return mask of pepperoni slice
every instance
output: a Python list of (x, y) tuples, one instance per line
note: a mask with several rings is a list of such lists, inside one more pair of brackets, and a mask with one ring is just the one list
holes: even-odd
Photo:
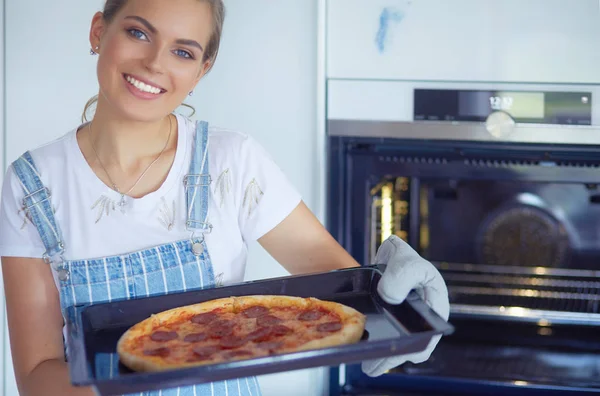
[(303, 321), (314, 321), (319, 319), (325, 314), (324, 312), (319, 310), (314, 309), (312, 310), (308, 310), (301, 313), (297, 318), (298, 320)]
[(282, 325), (276, 325), (272, 327), (271, 326), (271, 331), (272, 335), (277, 336), (282, 336), (287, 334), (291, 332), (292, 331), (289, 327)]
[(202, 346), (194, 347), (192, 350), (197, 358), (203, 359), (207, 359), (211, 357), (214, 353), (215, 353), (220, 349), (216, 346), (213, 345), (209, 346)]
[(221, 338), (220, 342), (220, 346), (224, 349), (233, 349), (238, 348), (242, 346), (247, 343), (248, 340), (246, 338), (232, 335), (231, 335)]
[(229, 327), (233, 327), (233, 321), (225, 319), (222, 319), (211, 323), (211, 327), (224, 327), (228, 326)]
[(193, 343), (203, 341), (206, 339), (207, 339), (207, 335), (204, 333), (192, 333), (185, 336), (183, 341), (186, 342)]
[(283, 321), (279, 318), (275, 316), (271, 315), (264, 315), (257, 318), (256, 321), (257, 326), (262, 327), (266, 327), (276, 325), (282, 322)]
[(176, 339), (178, 336), (176, 332), (174, 331), (156, 331), (150, 336), (151, 340), (159, 342), (164, 342)]
[(263, 341), (269, 338), (271, 334), (271, 328), (267, 327), (262, 327), (250, 333), (246, 336), (246, 339), (250, 341), (259, 341), (257, 342)]
[(211, 338), (220, 338), (231, 335), (233, 332), (233, 328), (231, 327), (217, 327), (209, 330), (209, 334)]
[(338, 331), (342, 328), (342, 324), (339, 322), (326, 322), (328, 323), (324, 323), (317, 326), (317, 330), (321, 332), (334, 332)]
[(230, 321), (224, 320), (214, 322), (209, 329), (208, 333), (211, 338), (220, 338), (231, 335), (233, 332), (233, 325)]
[(194, 315), (191, 319), (192, 322), (198, 324), (207, 324), (213, 321), (218, 318), (218, 315), (212, 312), (207, 312), (209, 313), (205, 313)]
[(148, 350), (144, 350), (144, 355), (150, 356), (154, 356), (165, 357), (169, 355), (171, 350), (167, 347), (162, 347)]
[(240, 357), (246, 357), (253, 356), (253, 353), (249, 351), (245, 350), (235, 350), (227, 352), (223, 355), (225, 359), (228, 359)]
[(257, 318), (268, 313), (269, 309), (263, 306), (261, 306), (257, 305), (246, 309), (241, 313), (248, 318)]
[(282, 347), (283, 345), (283, 343), (279, 342), (273, 342), (267, 341), (265, 342), (261, 342), (257, 344), (257, 346), (258, 348), (267, 350), (272, 351), (276, 350)]

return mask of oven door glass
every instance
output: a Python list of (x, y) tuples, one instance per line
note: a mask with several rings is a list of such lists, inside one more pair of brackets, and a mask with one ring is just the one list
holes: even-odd
[[(597, 271), (600, 266), (600, 200), (598, 159), (570, 152), (552, 152), (552, 156), (564, 158), (551, 167), (542, 160), (550, 154), (550, 147), (514, 146), (508, 152), (504, 148), (441, 142), (428, 144), (390, 139), (333, 138), (330, 142), (332, 163), (329, 222), (336, 238), (362, 263), (373, 263), (377, 249), (389, 235), (396, 235), (409, 243), (440, 270), (448, 285), (451, 304), (451, 320), (456, 329), (455, 334), (444, 338), (428, 362), (416, 365), (408, 363), (377, 379), (367, 378), (356, 365), (346, 368), (346, 389), (391, 387), (433, 389), (438, 380), (442, 389), (446, 381), (463, 381), (462, 395), (476, 389), (483, 392), (501, 385), (500, 395), (508, 388), (529, 389), (535, 385), (546, 391), (572, 389), (587, 390), (600, 388), (600, 343), (596, 335), (600, 317), (600, 282)], [(484, 384), (493, 388), (477, 388)]]
[(397, 165), (397, 175), (384, 175), (368, 190), (368, 232), (365, 252), (372, 263), (380, 243), (393, 234), (410, 243), (424, 257), (433, 262), (442, 271), (450, 289), (454, 312), (460, 311), (511, 317), (527, 315), (530, 320), (550, 319), (554, 322), (600, 321), (600, 282), (597, 277), (600, 260), (600, 206), (597, 202), (596, 186), (579, 183), (514, 180), (471, 179), (467, 177), (449, 179), (441, 177), (417, 177), (402, 173), (402, 165)]

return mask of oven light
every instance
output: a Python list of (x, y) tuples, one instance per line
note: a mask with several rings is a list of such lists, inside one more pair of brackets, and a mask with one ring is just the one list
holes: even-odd
[(548, 320), (544, 319), (540, 319), (537, 324), (542, 327), (547, 327), (551, 325), (551, 324)]
[(543, 267), (536, 267), (535, 270), (535, 274), (540, 275), (546, 275), (547, 271), (547, 269)]
[(526, 386), (528, 385), (528, 381), (516, 380), (515, 382), (514, 380), (514, 385), (517, 386)]
[(382, 196), (381, 201), (381, 243), (391, 236), (392, 232), (392, 184), (387, 184), (382, 187), (381, 192)]
[(526, 315), (527, 311), (527, 310), (521, 307), (511, 307), (507, 309), (507, 313), (512, 316), (524, 317)]

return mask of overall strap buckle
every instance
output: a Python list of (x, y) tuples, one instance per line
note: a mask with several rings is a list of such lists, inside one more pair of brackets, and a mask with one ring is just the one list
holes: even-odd
[[(184, 186), (187, 188), (202, 186), (209, 186), (212, 182), (212, 178), (210, 174), (187, 174), (184, 178)], [(198, 179), (196, 180), (189, 180), (193, 178)]]
[(192, 219), (188, 219), (186, 222), (186, 228), (188, 231), (192, 231), (194, 232), (199, 231), (203, 233), (204, 234), (209, 234), (212, 232), (213, 226), (212, 224), (207, 222), (201, 221), (197, 221)]
[[(30, 209), (45, 202), (50, 200), (51, 196), (50, 190), (46, 186), (28, 194), (23, 197), (23, 205), (22, 210), (28, 213)], [(34, 197), (39, 194), (43, 195), (40, 200), (35, 200)]]
[(49, 265), (58, 275), (59, 280), (64, 282), (68, 280), (70, 276), (70, 272), (67, 267), (65, 258), (63, 254), (64, 252), (64, 244), (60, 241), (57, 246), (58, 249), (52, 249), (55, 251), (46, 251), (42, 257), (45, 263)]

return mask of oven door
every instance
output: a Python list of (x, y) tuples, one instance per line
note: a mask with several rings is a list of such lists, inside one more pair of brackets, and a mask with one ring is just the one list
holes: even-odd
[(600, 283), (597, 279), (600, 260), (600, 181), (598, 147), (563, 147), (528, 144), (501, 144), (366, 138), (331, 136), (329, 143), (330, 167), (328, 217), (329, 230), (360, 263), (371, 263), (378, 247), (389, 235), (395, 234), (409, 242), (417, 251), (440, 269), (448, 285), (451, 303), (451, 322), (456, 328), (454, 335), (443, 338), (430, 359), (419, 365), (408, 363), (378, 378), (368, 378), (357, 365), (332, 371), (331, 390), (344, 394), (445, 394), (549, 394), (568, 391), (580, 393), (600, 392), (600, 340), (597, 336), (600, 319)]

